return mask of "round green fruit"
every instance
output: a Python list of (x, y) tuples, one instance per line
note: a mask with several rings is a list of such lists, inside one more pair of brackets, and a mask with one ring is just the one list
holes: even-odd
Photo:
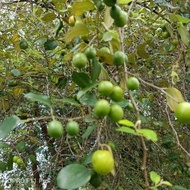
[(133, 90), (131, 91), (135, 90), (138, 90), (139, 88), (139, 84), (140, 86), (138, 79), (135, 77), (132, 77), (128, 78), (128, 79), (126, 84), (128, 89), (129, 90)]
[(103, 0), (103, 1), (105, 4), (106, 5), (110, 7), (114, 6), (117, 2), (117, 0)]
[(177, 46), (179, 44), (179, 40), (177, 39), (173, 39), (172, 41), (172, 45)]
[(79, 128), (79, 124), (75, 121), (69, 121), (66, 126), (66, 130), (68, 135), (71, 136), (75, 136), (79, 133), (80, 129)]
[(53, 121), (52, 119), (52, 121), (48, 123), (47, 130), (48, 133), (50, 137), (56, 138), (60, 138), (62, 135), (64, 131), (64, 129), (60, 121), (54, 119)]
[(118, 104), (114, 104), (110, 106), (110, 110), (109, 115), (108, 115), (111, 121), (116, 122), (117, 122), (123, 118), (124, 114), (123, 109)]
[(165, 40), (166, 39), (171, 35), (166, 31), (164, 32), (162, 32), (162, 36)]
[(14, 156), (13, 158), (13, 162), (15, 162), (16, 163), (19, 158), (20, 160), (20, 157), (18, 156)]
[(79, 69), (85, 68), (88, 63), (88, 60), (85, 54), (83, 53), (78, 53), (74, 55), (72, 62), (74, 67), (78, 68)]
[(97, 101), (94, 107), (94, 113), (96, 116), (103, 117), (107, 115), (108, 115), (108, 114), (110, 110), (110, 105), (108, 101), (104, 99), (101, 99)]
[(110, 11), (110, 15), (113, 19), (117, 19), (120, 15), (122, 10), (120, 7), (121, 6), (115, 5), (111, 7)]
[(23, 160), (20, 158), (18, 158), (16, 162), (18, 165), (23, 165)]
[(118, 16), (115, 20), (114, 18), (114, 24), (118, 27), (123, 27), (127, 24), (128, 20), (128, 17), (126, 12), (122, 10), (120, 13), (119, 18)]
[(177, 105), (175, 109), (174, 113), (178, 121), (185, 124), (190, 124), (190, 103), (188, 102), (184, 102), (177, 104)]
[(21, 40), (19, 44), (20, 48), (21, 49), (26, 50), (28, 48), (28, 44), (25, 40)]
[(105, 150), (98, 150), (94, 152), (92, 158), (92, 162), (93, 168), (98, 174), (102, 175), (106, 175), (110, 173), (114, 168), (114, 161), (113, 157), (109, 151)]
[(113, 84), (109, 81), (101, 81), (98, 86), (98, 91), (101, 95), (106, 96), (108, 96), (112, 93), (113, 89)]
[(102, 52), (109, 53), (110, 54), (111, 53), (109, 48), (107, 47), (103, 47), (99, 50)]
[(120, 51), (116, 51), (113, 56), (113, 64), (117, 66), (123, 65), (126, 59), (126, 56), (124, 52)]
[(124, 95), (124, 93), (123, 89), (119, 86), (113, 86), (113, 90), (111, 94), (110, 93), (110, 97), (113, 101), (117, 102), (121, 101)]
[(85, 52), (85, 53), (87, 57), (87, 58), (92, 59), (95, 57), (96, 57), (96, 49), (93, 47), (91, 46), (87, 48)]

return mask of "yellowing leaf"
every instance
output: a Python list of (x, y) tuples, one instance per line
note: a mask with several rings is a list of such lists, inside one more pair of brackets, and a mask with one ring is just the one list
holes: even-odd
[(45, 14), (41, 19), (45, 22), (48, 22), (53, 21), (56, 17), (57, 16), (53, 13), (49, 13)]
[(74, 26), (74, 27), (67, 31), (66, 35), (65, 33), (65, 38), (64, 38), (66, 43), (68, 43), (74, 38), (78, 36), (84, 36), (88, 34), (89, 33), (89, 29), (87, 28), (85, 24), (81, 23), (79, 23)]
[(114, 21), (111, 17), (110, 14), (110, 9), (111, 8), (107, 7), (104, 15), (104, 20), (105, 26), (109, 29), (112, 25)]
[(138, 56), (139, 56), (144, 59), (148, 59), (149, 57), (149, 56), (146, 51), (145, 48), (146, 48), (146, 44), (141, 44), (137, 46), (137, 52)]
[(25, 90), (21, 87), (19, 86), (15, 86), (17, 87), (14, 87), (13, 92), (14, 96), (17, 97), (21, 96), (24, 91)]
[(72, 7), (72, 11), (71, 11), (73, 15), (78, 16), (82, 15), (85, 11), (93, 10), (94, 8), (94, 3), (90, 0), (83, 0), (85, 1), (80, 1), (79, 3), (79, 1), (75, 3)]
[(180, 91), (177, 89), (173, 87), (169, 88), (167, 88), (166, 91), (166, 97), (167, 103), (172, 111), (174, 111), (177, 104), (184, 101), (184, 99)]

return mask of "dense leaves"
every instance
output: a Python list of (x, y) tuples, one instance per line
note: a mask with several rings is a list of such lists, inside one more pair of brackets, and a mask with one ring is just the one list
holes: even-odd
[[(0, 53), (0, 169), (3, 173), (0, 177), (0, 188), (9, 189), (55, 189), (59, 188), (66, 189), (80, 188), (82, 186), (87, 189), (97, 188), (102, 189), (169, 189), (189, 189), (190, 171), (189, 161), (190, 155), (189, 149), (190, 143), (189, 139), (190, 129), (187, 123), (177, 118), (175, 113), (176, 107), (180, 102), (190, 102), (189, 90), (190, 83), (190, 3), (185, 0), (177, 1), (156, 0), (140, 1), (125, 0), (111, 1), (106, 0), (48, 1), (18, 1), (3, 0), (0, 7), (0, 38), (1, 42)], [(98, 149), (107, 150), (113, 154), (116, 169), (108, 175), (103, 177), (94, 172), (92, 166), (92, 153)], [(80, 127), (76, 136), (71, 137), (66, 132), (56, 139), (48, 135), (47, 124), (53, 120), (57, 120), (65, 130), (69, 120), (76, 121)], [(102, 115), (102, 109), (93, 108), (100, 99), (105, 99), (108, 110)], [(97, 90), (102, 81), (109, 81), (114, 87), (109, 94), (104, 88)], [(138, 78), (138, 85), (134, 88), (127, 87), (127, 80), (132, 77)], [(12, 161), (15, 156), (20, 159), (19, 164)], [(83, 54), (84, 60), (77, 56), (73, 64), (74, 56)], [(113, 105), (117, 105), (118, 111), (109, 107)], [(188, 119), (188, 114), (183, 114)]]

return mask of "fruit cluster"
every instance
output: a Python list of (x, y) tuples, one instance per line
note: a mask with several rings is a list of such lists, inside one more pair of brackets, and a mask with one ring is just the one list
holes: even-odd
[(119, 5), (117, 5), (117, 0), (104, 0), (104, 2), (108, 7), (112, 7), (110, 9), (110, 15), (114, 20), (114, 24), (118, 27), (123, 27), (127, 24), (128, 20), (128, 18), (127, 13), (123, 10), (121, 9)]
[[(122, 119), (124, 114), (121, 106), (115, 103), (111, 105), (110, 104), (107, 99), (99, 99), (96, 103), (94, 107), (94, 114), (99, 117), (109, 116), (107, 117), (109, 117), (111, 121), (116, 122)], [(98, 86), (98, 91), (100, 95), (109, 97), (112, 101), (117, 102), (121, 101), (124, 95), (124, 91), (123, 90), (120, 86), (116, 85), (114, 85), (109, 81), (101, 81)]]
[[(64, 130), (63, 126), (61, 122), (55, 119), (54, 119), (48, 123), (47, 127), (47, 131), (50, 137), (57, 139), (57, 138), (61, 138), (62, 134), (63, 136)], [(68, 121), (66, 125), (66, 129), (68, 136), (72, 137), (76, 136), (79, 132), (80, 131), (79, 124), (75, 121), (71, 120), (69, 121)]]

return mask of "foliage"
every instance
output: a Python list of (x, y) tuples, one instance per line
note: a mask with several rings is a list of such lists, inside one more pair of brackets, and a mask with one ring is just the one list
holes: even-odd
[[(126, 0), (113, 1), (114, 7), (109, 7), (105, 5), (103, 0), (79, 0), (75, 1), (59, 0), (12, 1), (3, 0), (0, 7), (0, 37), (1, 41), (0, 52), (0, 151), (0, 171), (4, 173), (0, 178), (0, 188), (28, 189), (32, 187), (40, 189), (73, 189), (83, 187), (87, 189), (166, 189), (181, 190), (190, 189), (190, 154), (189, 150), (190, 142), (190, 129), (188, 124), (180, 123), (176, 118), (174, 112), (178, 103), (190, 100), (189, 91), (190, 85), (190, 3), (186, 0), (175, 0), (171, 1), (159, 0), (138, 1)], [(116, 169), (107, 176), (101, 176), (94, 172), (92, 165), (92, 154), (98, 149), (108, 149), (113, 155)], [(60, 121), (66, 132), (66, 126), (69, 120), (76, 121), (80, 127), (79, 133), (72, 138), (64, 132), (59, 139), (52, 138), (48, 135), (47, 124), (54, 119)], [(104, 117), (99, 117), (94, 114), (94, 107), (99, 99), (105, 99), (109, 105), (118, 105), (123, 112), (123, 119), (117, 122), (111, 120), (107, 112)], [(106, 97), (98, 92), (98, 86), (101, 81), (110, 81), (120, 92), (119, 98), (112, 98), (119, 94)], [(126, 86), (127, 78), (136, 77), (140, 84), (134, 91), (128, 90)], [(73, 57), (83, 54), (85, 64), (78, 59), (74, 61), (81, 64), (77, 67), (73, 67)], [(122, 64), (117, 64), (113, 56), (117, 52), (122, 52)], [(92, 56), (86, 56), (86, 51), (89, 47), (93, 47)], [(15, 162), (15, 158), (19, 158), (19, 162)]]

